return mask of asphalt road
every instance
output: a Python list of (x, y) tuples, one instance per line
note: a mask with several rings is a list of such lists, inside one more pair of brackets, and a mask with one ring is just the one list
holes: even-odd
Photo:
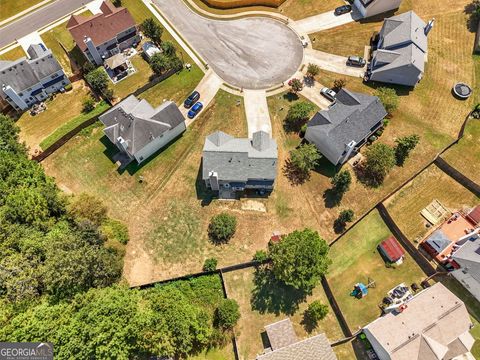
[(289, 28), (280, 22), (268, 18), (254, 17), (237, 20), (220, 21), (205, 18), (193, 12), (180, 0), (154, 0), (166, 18), (219, 76), (229, 84), (246, 89), (265, 89), (281, 83), (294, 74), (302, 62), (303, 54), (303, 48), (297, 35)]
[(8, 45), (16, 40), (33, 32), (47, 25), (80, 8), (85, 4), (91, 2), (88, 0), (57, 0), (52, 3), (45, 6), (19, 19), (0, 28), (0, 48)]

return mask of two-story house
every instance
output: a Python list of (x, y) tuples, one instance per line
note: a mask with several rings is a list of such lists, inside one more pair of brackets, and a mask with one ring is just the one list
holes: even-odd
[(26, 110), (35, 103), (45, 100), (51, 94), (61, 90), (70, 83), (62, 68), (49, 49), (42, 44), (34, 44), (29, 47), (27, 51), (29, 58), (23, 57), (15, 61), (0, 61), (0, 96), (10, 104), (15, 110), (20, 111)]
[(354, 0), (354, 6), (359, 12), (363, 18), (365, 18), (388, 12), (393, 10), (398, 9), (402, 1), (403, 0)]
[(67, 23), (67, 27), (77, 45), (89, 61), (98, 66), (103, 64), (104, 60), (115, 55), (128, 48), (140, 42), (140, 38), (138, 32), (134, 19), (126, 8), (122, 7), (116, 7), (108, 1), (104, 1), (101, 5), (100, 9), (103, 13), (88, 17), (80, 15), (73, 15)]

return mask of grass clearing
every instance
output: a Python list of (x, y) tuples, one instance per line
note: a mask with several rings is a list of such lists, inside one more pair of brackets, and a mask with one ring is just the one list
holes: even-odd
[(408, 238), (412, 241), (421, 240), (429, 230), (425, 225), (426, 221), (419, 212), (435, 199), (439, 200), (442, 204), (453, 211), (461, 209), (466, 206), (472, 207), (480, 202), (480, 199), (437, 167), (433, 164), (412, 181), (386, 201), (386, 206), (389, 212), (396, 223)]
[[(293, 323), (295, 331), (299, 339), (306, 338), (324, 332), (331, 342), (339, 339), (343, 337), (340, 327), (331, 309), (326, 318), (320, 321), (318, 327), (310, 333), (307, 332), (301, 323), (303, 318), (303, 313), (310, 302), (318, 300), (327, 305), (328, 301), (321, 285), (317, 286), (314, 290), (312, 295), (306, 298), (306, 301), (299, 304), (299, 308), (295, 310), (293, 314), (286, 314), (281, 311), (272, 311), (275, 309), (280, 309), (290, 304), (283, 304), (279, 303), (288, 295), (282, 293), (282, 289), (273, 287), (266, 289), (261, 293), (266, 295), (260, 299), (254, 300), (252, 293), (255, 288), (255, 268), (246, 269), (235, 271), (224, 274), (224, 279), (226, 286), (228, 297), (236, 300), (240, 306), (241, 317), (235, 330), (240, 359), (243, 360), (249, 360), (254, 359), (256, 355), (263, 352), (262, 334), (265, 326), (272, 323), (289, 317)], [(338, 350), (343, 354), (345, 359), (353, 359), (353, 348), (350, 352), (347, 347)], [(274, 309), (266, 311), (256, 303), (267, 304)]]
[[(394, 268), (388, 268), (377, 250), (377, 245), (391, 234), (376, 210), (374, 210), (341, 239), (331, 247), (330, 255), (333, 261), (327, 278), (337, 301), (349, 325), (353, 332), (377, 318), (381, 312), (378, 306), (389, 290), (403, 282), (408, 286), (414, 282), (418, 284), (426, 277), (411, 257), (406, 252), (404, 263)], [(354, 285), (359, 282), (367, 283), (367, 277), (375, 280), (376, 288), (370, 288), (367, 296), (359, 300), (350, 295)]]
[(90, 91), (83, 81), (78, 81), (73, 84), (73, 90), (63, 93), (59, 93), (51, 100), (46, 101), (47, 110), (35, 116), (31, 116), (29, 112), (24, 112), (18, 120), (17, 123), (21, 130), (20, 135), (22, 141), (25, 141), (30, 148), (31, 154), (40, 149), (40, 143), (57, 129), (71, 120), (81, 114), (83, 100), (89, 95)]
[(170, 100), (175, 102), (180, 107), (185, 99), (195, 88), (204, 76), (204, 74), (197, 65), (192, 65), (191, 71), (184, 70), (179, 73), (175, 74), (144, 92), (139, 96), (141, 99), (145, 99), (153, 106), (158, 106), (165, 100)]
[(446, 152), (446, 153), (441, 156), (451, 165), (470, 179), (480, 184), (480, 145), (479, 141), (480, 137), (480, 120), (476, 119), (469, 120), (465, 129), (464, 137), (455, 145)]
[(7, 19), (39, 3), (44, 0), (1, 0), (0, 5), (1, 9), (0, 14), (0, 21)]
[(9, 61), (13, 61), (26, 56), (26, 54), (22, 47), (21, 46), (17, 46), (12, 49), (0, 55), (0, 60)]
[(51, 134), (40, 143), (40, 147), (44, 150), (49, 147), (63, 136), (84, 122), (95, 117), (97, 117), (105, 111), (110, 107), (106, 102), (102, 101), (96, 105), (95, 109), (88, 113), (83, 113), (72, 119), (59, 127)]

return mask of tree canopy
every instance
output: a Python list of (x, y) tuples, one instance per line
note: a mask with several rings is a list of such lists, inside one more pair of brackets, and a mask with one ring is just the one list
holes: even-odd
[(396, 144), (395, 151), (396, 162), (398, 166), (403, 166), (406, 160), (409, 156), (411, 151), (416, 147), (420, 140), (419, 136), (415, 134), (403, 137), (396, 140)]
[(283, 237), (280, 242), (271, 244), (269, 251), (272, 262), (272, 272), (277, 279), (297, 289), (305, 291), (310, 291), (317, 285), (321, 278), (327, 271), (331, 261), (328, 257), (329, 248), (327, 243), (322, 239), (316, 231), (307, 228), (303, 230), (297, 230)]
[(209, 236), (214, 242), (219, 243), (228, 242), (233, 236), (235, 234), (237, 223), (236, 217), (224, 212), (212, 217), (208, 229)]
[(161, 39), (163, 32), (163, 28), (152, 18), (147, 18), (141, 23), (140, 27), (144, 35), (152, 40), (155, 44), (159, 45), (162, 41)]
[(307, 174), (318, 165), (321, 156), (314, 144), (304, 144), (293, 150), (290, 153), (290, 158), (291, 164), (295, 166), (301, 173)]
[(397, 109), (399, 101), (399, 98), (396, 92), (393, 88), (381, 87), (376, 90), (376, 94), (375, 95), (379, 97), (380, 100), (385, 108), (386, 112), (390, 114)]
[(378, 186), (382, 184), (385, 178), (391, 169), (395, 166), (396, 162), (394, 149), (389, 146), (385, 144), (379, 143), (375, 143), (367, 149), (366, 154), (366, 159), (364, 165), (365, 174), (367, 178), (369, 184), (373, 186)]

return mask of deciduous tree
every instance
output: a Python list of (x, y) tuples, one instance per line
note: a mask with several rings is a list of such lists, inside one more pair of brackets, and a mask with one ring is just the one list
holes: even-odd
[(398, 166), (403, 166), (411, 151), (416, 147), (420, 140), (419, 136), (415, 134), (403, 137), (396, 140), (396, 144), (395, 151), (396, 162)]
[(378, 186), (382, 184), (385, 178), (389, 172), (396, 164), (395, 153), (394, 149), (389, 146), (385, 144), (379, 143), (375, 143), (367, 149), (366, 154), (366, 159), (364, 163), (364, 170), (369, 184), (373, 186)]
[(163, 28), (152, 18), (147, 18), (141, 23), (140, 27), (144, 35), (152, 40), (157, 45), (161, 44), (161, 39), (163, 31)]
[(314, 144), (304, 144), (293, 150), (290, 153), (290, 160), (291, 164), (303, 174), (307, 174), (318, 165), (321, 156), (318, 151)]
[(396, 110), (398, 106), (399, 100), (399, 98), (394, 89), (385, 87), (381, 87), (376, 90), (376, 96), (378, 96), (388, 114), (390, 114)]
[(217, 243), (221, 243), (228, 242), (233, 236), (235, 234), (237, 223), (236, 217), (227, 213), (223, 212), (213, 217), (210, 222), (208, 230), (209, 236), (213, 242)]

